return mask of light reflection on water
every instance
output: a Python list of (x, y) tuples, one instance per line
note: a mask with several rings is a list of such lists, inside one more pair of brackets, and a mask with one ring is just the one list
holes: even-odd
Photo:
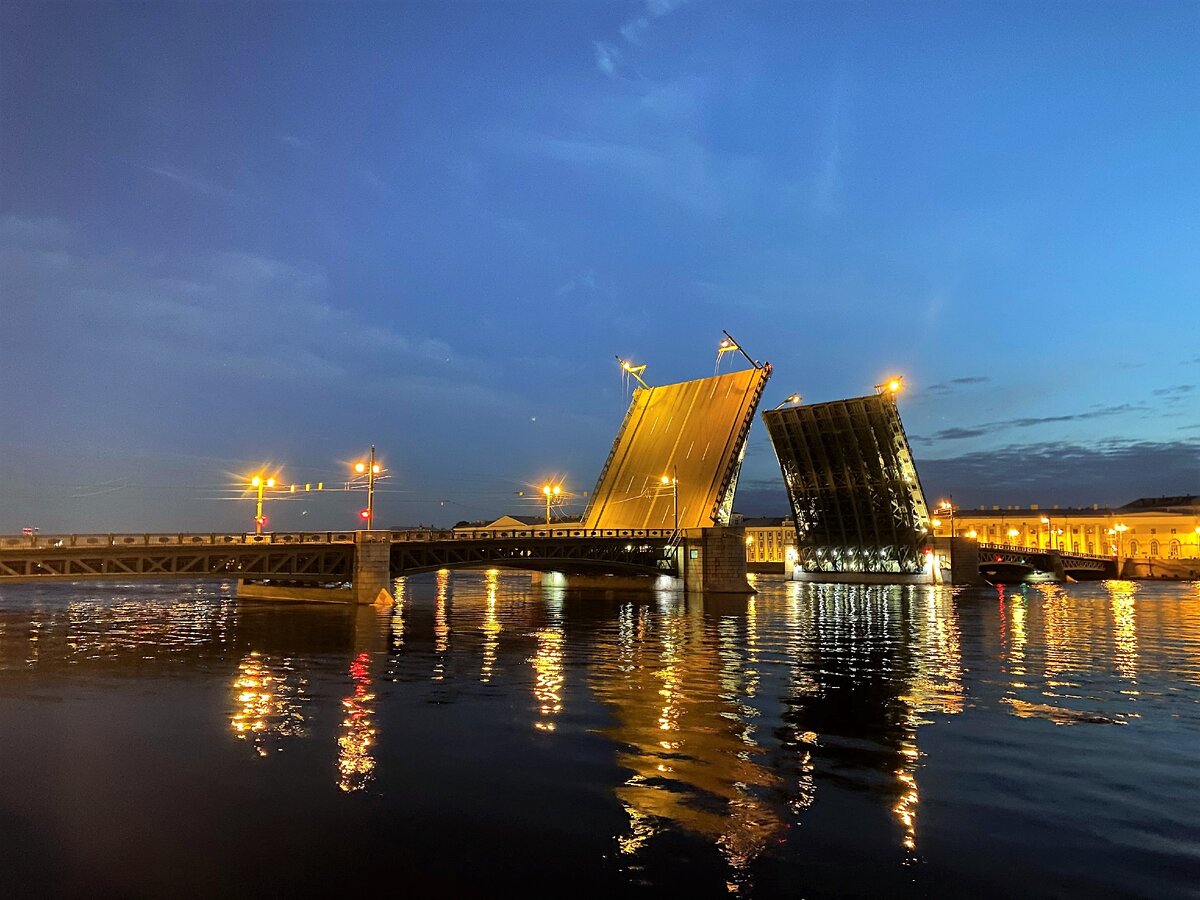
[[(468, 831), (505, 832), (500, 843), (523, 851), (493, 860), (493, 875), (531, 864), (524, 835), (575, 835), (561, 864), (611, 891), (678, 888), (756, 895), (789, 895), (801, 881), (817, 893), (927, 892), (994, 884), (997, 894), (1039, 874), (1070, 888), (1146, 892), (1151, 865), (1159, 894), (1189, 889), (1181, 872), (1200, 859), (1193, 749), (1200, 743), (1200, 586), (1121, 582), (976, 590), (801, 585), (758, 579), (758, 596), (685, 599), (674, 593), (573, 592), (530, 584), (526, 575), (492, 571), (398, 581), (393, 606), (353, 609), (235, 601), (226, 585), (35, 586), (0, 591), (0, 729), (21, 737), (0, 750), (4, 771), (37, 768), (54, 780), (62, 764), (38, 742), (69, 709), (89, 725), (77, 737), (94, 746), (124, 746), (130, 721), (149, 734), (156, 762), (131, 774), (151, 796), (169, 772), (204, 761), (207, 791), (218, 794), (259, 778), (259, 803), (289, 810), (298, 822), (320, 810), (334, 821), (351, 810), (328, 806), (326, 790), (376, 805), (391, 825), (423, 831), (423, 815), (453, 822), (458, 844), (425, 846), (416, 866), (454, 865)], [(12, 781), (0, 786), (0, 808), (24, 808), (36, 832), (52, 833), (51, 813)], [(132, 839), (153, 828), (154, 810), (131, 805), (121, 821)], [(180, 703), (189, 704), (188, 725), (153, 731)], [(113, 718), (86, 715), (98, 692)], [(1018, 861), (977, 871), (993, 852)], [(82, 793), (71, 821), (92, 813)], [(209, 859), (213, 879), (234, 876)], [(226, 756), (227, 741), (255, 752)], [(298, 840), (284, 824), (279, 847)]]

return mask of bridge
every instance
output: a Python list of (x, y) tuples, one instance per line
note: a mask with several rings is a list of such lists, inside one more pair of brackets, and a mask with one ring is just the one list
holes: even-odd
[(677, 574), (681, 536), (672, 530), (552, 528), (505, 531), (428, 530), (272, 533), (77, 534), (0, 537), (0, 584), (57, 581), (155, 579), (237, 579), (242, 596), (271, 596), (286, 599), (322, 599), (371, 602), (398, 577), (446, 569), (501, 567), (572, 574), (602, 573), (647, 576)]
[(1013, 545), (978, 542), (964, 538), (954, 538), (953, 548), (957, 564), (959, 557), (969, 567), (974, 564), (981, 579), (990, 583), (1012, 583), (1028, 581), (1095, 580), (1120, 577), (1117, 557), (1085, 554), (1057, 549), (1020, 547)]
[(750, 426), (772, 368), (752, 361), (749, 369), (654, 388), (640, 380), (582, 522), (508, 531), (464, 530), (333, 531), (255, 534), (229, 533), (83, 534), (0, 536), (0, 583), (162, 578), (237, 578), (240, 596), (369, 603), (391, 590), (394, 578), (442, 569), (503, 567), (575, 575), (678, 576), (685, 590), (747, 593), (743, 529), (729, 527), (730, 511)]

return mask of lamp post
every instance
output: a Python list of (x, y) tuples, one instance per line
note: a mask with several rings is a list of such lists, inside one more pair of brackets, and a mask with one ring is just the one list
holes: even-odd
[(937, 512), (948, 515), (949, 521), (950, 538), (948, 554), (948, 559), (950, 566), (952, 581), (954, 572), (953, 557), (955, 530), (954, 519), (955, 509), (952, 495), (948, 495), (948, 500), (940, 501), (937, 508)]
[(664, 474), (661, 478), (661, 482), (664, 486), (669, 485), (672, 489), (673, 509), (674, 531), (677, 535), (679, 529), (678, 510), (678, 489), (677, 466), (673, 466), (671, 478)]
[(1113, 531), (1118, 535), (1118, 560), (1123, 557), (1123, 536), (1129, 527), (1122, 523), (1119, 523), (1114, 525)]
[(551, 524), (551, 508), (553, 499), (561, 495), (562, 491), (561, 485), (550, 485), (548, 484), (543, 486), (542, 491), (545, 497), (545, 514), (547, 527)]
[(373, 444), (370, 449), (369, 460), (365, 463), (360, 461), (354, 464), (354, 471), (357, 478), (365, 478), (367, 487), (368, 497), (367, 509), (363, 517), (366, 521), (366, 530), (373, 531), (373, 514), (374, 506), (373, 499), (375, 482), (377, 477), (381, 477), (382, 467), (375, 462), (376, 449)]
[(1053, 549), (1052, 542), (1053, 541), (1051, 524), (1050, 519), (1046, 516), (1040, 516), (1040, 522), (1046, 526), (1047, 534), (1047, 549)]
[(261, 535), (265, 519), (263, 513), (264, 489), (274, 488), (276, 481), (273, 476), (264, 476), (260, 474), (253, 476), (250, 480), (250, 486), (256, 490), (256, 512), (255, 517), (256, 535)]
[(877, 392), (894, 398), (899, 393), (903, 390), (903, 376), (896, 376), (874, 386)]

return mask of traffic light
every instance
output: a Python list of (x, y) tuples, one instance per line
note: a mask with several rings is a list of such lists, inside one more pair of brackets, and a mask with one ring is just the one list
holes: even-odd
[(256, 516), (255, 521), (256, 525), (260, 527), (265, 527), (268, 523), (268, 518), (264, 515), (262, 516)]
[(364, 520), (369, 520), (371, 516), (371, 513), (369, 509), (364, 509), (359, 512), (360, 517)]

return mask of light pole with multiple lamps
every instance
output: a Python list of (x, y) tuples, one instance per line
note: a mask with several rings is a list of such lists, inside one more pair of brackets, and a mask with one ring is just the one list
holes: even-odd
[(545, 484), (542, 489), (545, 499), (545, 517), (547, 526), (551, 526), (551, 511), (553, 501), (562, 495), (563, 491), (561, 484)]
[(360, 512), (360, 517), (366, 521), (366, 531), (373, 530), (374, 497), (375, 481), (384, 476), (384, 471), (380, 465), (376, 463), (376, 449), (373, 444), (370, 449), (369, 459), (365, 463), (361, 461), (354, 464), (353, 469), (355, 475), (351, 482), (365, 480), (368, 494), (368, 500), (367, 509)]
[(255, 517), (256, 535), (261, 535), (263, 527), (266, 523), (266, 519), (263, 514), (264, 491), (275, 487), (276, 479), (272, 476), (264, 476), (256, 473), (250, 480), (250, 486), (256, 490), (256, 512)]

